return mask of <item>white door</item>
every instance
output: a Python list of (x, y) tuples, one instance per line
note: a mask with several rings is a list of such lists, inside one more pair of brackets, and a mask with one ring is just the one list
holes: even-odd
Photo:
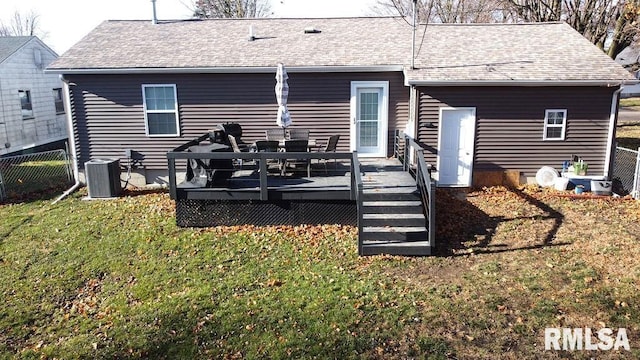
[(455, 186), (466, 187), (471, 185), (472, 166), (474, 153), (475, 127), (475, 108), (441, 108), (440, 113), (439, 129), (438, 162), (437, 167), (439, 175), (438, 185), (442, 186)]
[(350, 135), (351, 143), (351, 150), (358, 152), (359, 156), (366, 157), (386, 157), (387, 153), (388, 110), (388, 82), (351, 82), (351, 131)]

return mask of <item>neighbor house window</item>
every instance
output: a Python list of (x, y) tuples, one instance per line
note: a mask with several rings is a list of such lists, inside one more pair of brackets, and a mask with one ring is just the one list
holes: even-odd
[(30, 119), (34, 117), (33, 114), (31, 99), (30, 91), (28, 90), (19, 90), (19, 95), (21, 106), (22, 118), (25, 119)]
[(54, 88), (53, 90), (53, 94), (56, 112), (57, 114), (61, 114), (65, 112), (62, 94), (62, 89), (60, 88)]
[(552, 110), (546, 110), (545, 117), (544, 133), (543, 140), (565, 140), (565, 135), (567, 116), (567, 110), (550, 109)]
[(167, 85), (142, 85), (144, 114), (145, 114), (146, 127), (147, 135), (152, 136), (179, 136), (178, 113), (176, 86), (172, 84)]

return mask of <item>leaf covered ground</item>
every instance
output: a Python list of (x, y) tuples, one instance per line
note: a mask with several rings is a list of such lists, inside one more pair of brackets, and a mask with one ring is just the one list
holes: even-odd
[[(0, 293), (4, 302), (0, 312), (0, 358), (288, 358), (447, 359), (632, 358), (640, 357), (640, 292), (637, 285), (640, 274), (640, 202), (627, 199), (575, 199), (530, 187), (517, 190), (491, 188), (462, 195), (438, 190), (438, 255), (424, 258), (357, 257), (357, 229), (343, 226), (176, 228), (173, 202), (164, 193), (130, 193), (114, 201), (82, 201), (79, 193), (54, 205), (40, 201), (0, 205)], [(544, 327), (627, 328), (632, 352), (544, 352)]]

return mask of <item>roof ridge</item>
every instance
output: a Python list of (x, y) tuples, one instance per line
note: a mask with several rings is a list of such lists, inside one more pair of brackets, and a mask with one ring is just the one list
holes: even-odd
[[(189, 22), (216, 22), (231, 21), (235, 22), (246, 21), (264, 21), (287, 20), (338, 20), (361, 19), (403, 19), (399, 16), (347, 16), (343, 17), (273, 17), (251, 18), (210, 18), (204, 19), (196, 18), (174, 19), (159, 19), (158, 23)], [(108, 19), (104, 22), (150, 22), (152, 19)]]
[(486, 26), (526, 26), (557, 25), (566, 24), (565, 22), (559, 21), (554, 21), (552, 22), (532, 22), (510, 23), (421, 23), (418, 25), (437, 26), (450, 26), (454, 27), (461, 26), (471, 26), (469, 27), (475, 26), (479, 27)]

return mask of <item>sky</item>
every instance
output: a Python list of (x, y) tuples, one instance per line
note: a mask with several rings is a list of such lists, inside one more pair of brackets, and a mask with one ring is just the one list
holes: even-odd
[[(39, 15), (40, 28), (45, 34), (42, 39), (48, 46), (61, 55), (104, 20), (152, 19), (152, 5), (150, 0), (0, 0), (0, 20), (7, 23), (16, 10), (24, 14), (33, 11)], [(372, 15), (371, 9), (377, 0), (270, 0), (274, 17), (343, 17)], [(189, 18), (191, 14), (188, 5), (194, 0), (156, 0), (157, 15), (159, 19), (178, 19)]]

